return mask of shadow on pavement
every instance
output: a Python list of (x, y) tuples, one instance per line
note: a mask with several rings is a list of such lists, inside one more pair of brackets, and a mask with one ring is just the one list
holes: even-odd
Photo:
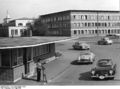
[(90, 71), (82, 73), (81, 72), (79, 79), (79, 80), (92, 81), (105, 81), (114, 80), (112, 79), (107, 79), (101, 80), (97, 78), (92, 79), (91, 76), (91, 75)]
[(86, 81), (91, 80), (92, 80), (91, 77), (90, 71), (83, 73), (80, 74), (79, 80), (88, 80)]
[(78, 51), (85, 51), (85, 49), (76, 49), (70, 48), (67, 50)]
[(70, 63), (73, 65), (90, 65), (90, 63), (78, 63), (77, 60), (75, 60)]

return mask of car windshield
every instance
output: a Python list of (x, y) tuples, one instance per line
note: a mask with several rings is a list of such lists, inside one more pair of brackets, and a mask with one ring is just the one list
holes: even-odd
[(101, 67), (108, 67), (112, 65), (112, 62), (109, 60), (102, 60), (98, 61), (98, 64), (97, 65)]
[(90, 53), (84, 53), (84, 55), (90, 55)]
[(75, 42), (75, 45), (79, 45), (80, 43), (79, 42)]

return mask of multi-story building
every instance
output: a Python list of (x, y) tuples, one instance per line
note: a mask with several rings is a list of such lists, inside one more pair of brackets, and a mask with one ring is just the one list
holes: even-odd
[(97, 10), (69, 10), (65, 11), (54, 13), (43, 15), (41, 17), (42, 22), (48, 25), (49, 31), (48, 30), (48, 35), (66, 36), (96, 36), (100, 35), (98, 36), (109, 34), (120, 34), (120, 15), (119, 11), (113, 11)]
[(27, 25), (33, 22), (33, 19), (29, 18), (22, 18), (18, 19), (12, 20), (8, 22), (7, 20), (6, 22), (8, 23), (3, 24), (2, 28), (1, 26), (0, 29), (0, 36), (5, 37), (16, 37), (25, 36), (24, 32), (27, 30)]

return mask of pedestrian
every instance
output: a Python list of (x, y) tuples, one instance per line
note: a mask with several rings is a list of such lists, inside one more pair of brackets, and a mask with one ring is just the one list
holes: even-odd
[(47, 78), (45, 72), (45, 68), (46, 67), (42, 66), (42, 74), (44, 83), (47, 83)]
[(36, 70), (37, 68), (37, 81), (41, 81), (41, 75), (42, 69), (42, 65), (40, 61), (40, 58), (37, 62), (36, 68), (37, 66)]

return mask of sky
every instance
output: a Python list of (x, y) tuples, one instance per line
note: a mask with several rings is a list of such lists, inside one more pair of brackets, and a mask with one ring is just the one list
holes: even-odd
[(67, 10), (119, 10), (119, 0), (0, 0), (0, 23), (3, 22), (3, 18), (5, 18), (7, 14), (7, 10), (9, 14), (12, 19), (15, 19), (24, 17), (33, 18), (37, 18), (38, 16), (50, 13), (62, 11)]

